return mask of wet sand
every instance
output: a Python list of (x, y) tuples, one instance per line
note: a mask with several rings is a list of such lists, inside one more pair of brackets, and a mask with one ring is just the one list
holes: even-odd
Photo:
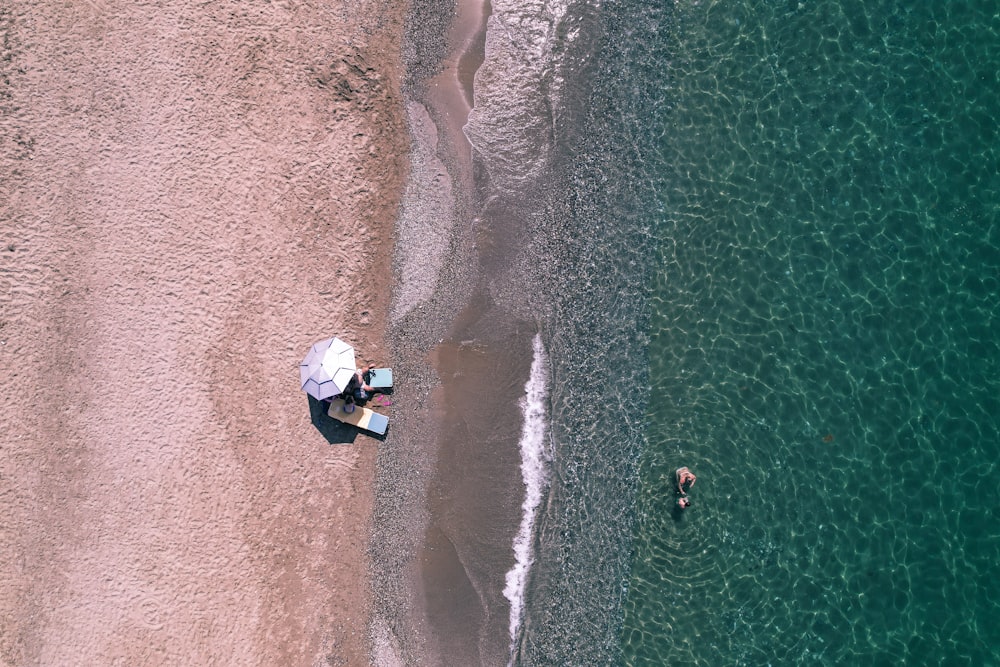
[[(491, 6), (478, 0), (461, 0), (442, 28), (429, 3), (416, 2), (412, 12), (421, 19), (408, 36), (423, 45), (422, 58), (409, 61), (408, 122), (414, 143), (411, 153), (412, 167), (398, 227), (396, 270), (401, 282), (393, 298), (389, 330), (393, 354), (409, 383), (399, 389), (399, 411), (391, 455), (380, 455), (374, 547), (376, 556), (376, 632), (378, 665), (504, 665), (509, 657), (509, 604), (503, 596), (505, 574), (514, 563), (512, 544), (520, 519), (523, 494), (518, 443), (522, 418), (518, 404), (529, 374), (535, 323), (525, 321), (496, 303), (492, 293), (497, 275), (509, 265), (504, 238), (508, 220), (482, 221), (484, 185), (477, 177), (473, 150), (463, 130), (473, 103), (473, 76), (483, 57), (485, 23)], [(440, 69), (426, 68), (429, 59), (440, 63)], [(435, 35), (447, 37), (433, 50)]]
[(376, 456), (387, 444), (330, 423), (299, 389), (297, 364), (313, 341), (335, 333), (357, 345), (360, 361), (392, 362), (383, 334), (388, 323), (393, 225), (405, 175), (408, 143), (396, 68), (402, 22), (399, 5), (375, 1), (335, 5), (162, 2), (154, 6), (98, 1), (83, 3), (25, 3), (0, 10), (0, 234), (0, 376), (4, 398), (0, 419), (0, 664), (67, 664), (368, 664), (369, 580), (367, 574)]

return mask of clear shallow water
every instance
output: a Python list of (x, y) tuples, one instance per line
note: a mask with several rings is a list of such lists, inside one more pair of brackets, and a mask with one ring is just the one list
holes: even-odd
[[(1000, 664), (1000, 588), (994, 578), (1000, 559), (998, 451), (1000, 447), (1000, 331), (996, 315), (1000, 290), (1000, 159), (994, 115), (1000, 107), (1000, 17), (992, 2), (937, 3), (904, 10), (891, 3), (630, 3), (560, 6), (567, 36), (552, 61), (580, 67), (583, 77), (558, 76), (561, 106), (555, 109), (543, 187), (507, 203), (533, 232), (531, 265), (546, 269), (532, 290), (551, 364), (551, 490), (540, 511), (517, 661), (531, 665)], [(683, 464), (698, 474), (692, 509), (674, 510), (673, 471)], [(575, 50), (595, 50), (596, 60), (581, 58)]]
[[(664, 82), (671, 110), (655, 119), (657, 194), (663, 209), (656, 226), (662, 252), (651, 298), (649, 420), (640, 472), (637, 527), (623, 634), (623, 661), (628, 664), (996, 664), (1000, 659), (1000, 588), (992, 576), (1000, 562), (1000, 525), (997, 521), (1000, 361), (997, 300), (1000, 293), (1000, 148), (992, 115), (1000, 105), (1000, 20), (992, 3), (941, 3), (907, 11), (889, 3), (743, 3), (680, 6), (671, 20), (671, 74)], [(680, 515), (672, 507), (671, 474), (682, 464), (698, 473), (693, 508)]]

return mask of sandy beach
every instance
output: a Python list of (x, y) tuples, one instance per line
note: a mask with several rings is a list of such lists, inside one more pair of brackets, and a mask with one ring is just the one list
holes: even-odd
[(4, 397), (0, 421), (0, 661), (4, 665), (367, 665), (370, 589), (368, 556), (378, 441), (351, 430), (331, 427), (298, 386), (298, 363), (313, 341), (336, 334), (357, 345), (359, 362), (392, 363), (384, 338), (390, 306), (393, 225), (406, 178), (407, 139), (397, 62), (403, 23), (399, 3), (190, 3), (177, 1), (143, 4), (98, 1), (21, 3), (0, 10), (0, 378)]

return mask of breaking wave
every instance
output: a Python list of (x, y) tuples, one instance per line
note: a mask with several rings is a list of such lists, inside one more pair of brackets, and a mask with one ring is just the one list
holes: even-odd
[(536, 334), (533, 343), (534, 355), (529, 378), (525, 386), (526, 393), (521, 402), (523, 421), (520, 443), (522, 477), (525, 487), (525, 497), (523, 502), (521, 523), (513, 544), (516, 564), (507, 572), (504, 595), (510, 602), (510, 628), (512, 665), (525, 606), (525, 591), (534, 555), (532, 545), (537, 510), (548, 487), (551, 452), (547, 446), (548, 426), (547, 402), (548, 394), (548, 362), (540, 334)]

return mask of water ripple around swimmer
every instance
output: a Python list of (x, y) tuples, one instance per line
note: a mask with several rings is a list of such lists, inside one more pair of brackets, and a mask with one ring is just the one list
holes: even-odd
[[(898, 8), (821, 3), (795, 6), (687, 6), (674, 17), (686, 43), (672, 60), (674, 109), (660, 145), (663, 170), (662, 271), (652, 296), (650, 424), (642, 467), (637, 538), (623, 640), (628, 664), (839, 664), (952, 658), (969, 664), (995, 657), (997, 634), (986, 621), (1000, 611), (997, 594), (975, 591), (998, 554), (995, 518), (996, 485), (983, 480), (995, 470), (1000, 412), (995, 308), (1000, 234), (982, 187), (996, 187), (997, 145), (982, 122), (984, 109), (997, 105), (996, 93), (970, 87), (980, 61), (997, 57), (996, 24), (978, 6), (930, 9), (925, 21)], [(686, 464), (699, 475), (692, 508), (681, 514), (673, 508), (672, 470)], [(962, 609), (944, 621), (931, 609)], [(908, 39), (908, 29), (933, 38)], [(975, 154), (976, 164), (957, 158)]]

